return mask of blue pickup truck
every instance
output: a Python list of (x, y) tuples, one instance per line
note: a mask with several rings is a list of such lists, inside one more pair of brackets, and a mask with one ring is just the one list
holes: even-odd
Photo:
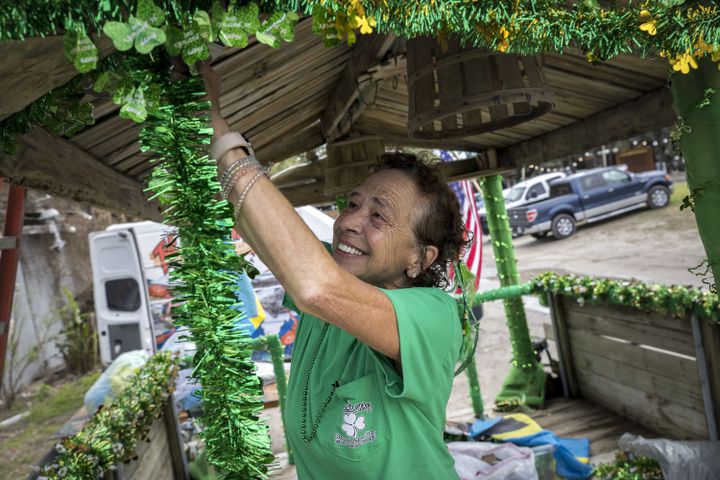
[(541, 238), (551, 232), (556, 239), (563, 239), (569, 237), (575, 233), (577, 225), (597, 221), (643, 207), (658, 208), (668, 206), (672, 189), (672, 183), (664, 171), (651, 171), (639, 173), (631, 173), (620, 167), (604, 167), (583, 171), (550, 183), (550, 195), (547, 199), (508, 210), (509, 222), (514, 235), (530, 234), (537, 238)]

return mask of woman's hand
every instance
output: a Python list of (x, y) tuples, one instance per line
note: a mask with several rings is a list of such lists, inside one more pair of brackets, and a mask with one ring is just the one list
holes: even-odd
[(211, 111), (210, 109), (211, 120), (214, 132), (213, 137), (217, 138), (230, 130), (229, 126), (221, 114), (220, 105), (221, 79), (219, 75), (210, 65), (208, 61), (198, 62), (198, 69), (202, 76), (206, 92), (211, 103)]

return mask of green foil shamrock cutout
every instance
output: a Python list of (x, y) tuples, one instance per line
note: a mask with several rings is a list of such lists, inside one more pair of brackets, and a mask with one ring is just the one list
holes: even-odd
[(260, 22), (258, 17), (259, 13), (259, 8), (254, 2), (237, 9), (231, 5), (224, 14), (219, 35), (221, 41), (228, 46), (244, 48), (248, 43), (248, 37), (253, 34), (261, 28)]
[(281, 39), (287, 42), (293, 41), (294, 37), (294, 28), (300, 17), (294, 12), (276, 12), (269, 17), (262, 25), (261, 29), (256, 32), (256, 37), (259, 42), (266, 44), (274, 48), (279, 48)]
[(64, 44), (65, 54), (68, 61), (72, 62), (77, 70), (82, 73), (86, 73), (95, 69), (99, 59), (98, 51), (91, 39), (87, 36), (85, 32), (79, 29), (69, 29), (64, 36)]
[(164, 12), (150, 0), (138, 0), (137, 16), (130, 16), (127, 23), (113, 21), (107, 22), (102, 29), (112, 40), (116, 49), (120, 51), (127, 51), (134, 45), (136, 50), (140, 53), (146, 54), (150, 52), (156, 47), (166, 42), (165, 32), (161, 29), (156, 27), (164, 23), (165, 19)]
[(171, 56), (176, 56), (181, 54), (185, 63), (192, 66), (195, 62), (207, 59), (209, 55), (208, 43), (212, 37), (212, 29), (209, 15), (204, 11), (199, 11), (194, 14), (193, 20), (190, 26), (183, 31), (173, 26), (168, 26), (165, 31), (166, 33), (166, 49)]
[(324, 5), (317, 5), (313, 8), (312, 15), (312, 29), (313, 33), (322, 39), (324, 46), (329, 47), (335, 47), (341, 45), (342, 41), (340, 36), (338, 36), (337, 29), (335, 25), (335, 18)]
[(143, 90), (141, 87), (136, 87), (131, 91), (130, 95), (126, 97), (125, 102), (119, 113), (120, 117), (132, 120), (138, 123), (144, 122), (147, 117), (147, 106)]

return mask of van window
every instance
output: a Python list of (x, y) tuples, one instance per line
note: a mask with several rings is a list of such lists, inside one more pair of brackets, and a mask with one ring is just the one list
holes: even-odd
[(107, 281), (105, 284), (106, 302), (109, 310), (128, 312), (132, 312), (138, 310), (141, 304), (139, 285), (134, 278), (125, 278)]

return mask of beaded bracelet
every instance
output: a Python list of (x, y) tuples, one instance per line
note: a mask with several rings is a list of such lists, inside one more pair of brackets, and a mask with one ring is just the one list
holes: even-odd
[(225, 184), (230, 177), (234, 174), (237, 169), (247, 164), (255, 163), (257, 167), (261, 167), (259, 163), (253, 155), (252, 155), (241, 158), (237, 160), (232, 164), (230, 166), (219, 179), (221, 186)]
[(266, 176), (265, 170), (260, 170), (248, 183), (243, 190), (235, 206), (234, 213), (234, 217), (236, 221), (242, 207), (251, 188), (257, 181), (261, 176)]
[(224, 186), (222, 188), (221, 192), (221, 196), (224, 200), (228, 199), (233, 189), (237, 183), (239, 179), (243, 176), (250, 170), (256, 170), (264, 173), (263, 168), (258, 165), (257, 166), (251, 163), (247, 163), (243, 168), (237, 170)]

